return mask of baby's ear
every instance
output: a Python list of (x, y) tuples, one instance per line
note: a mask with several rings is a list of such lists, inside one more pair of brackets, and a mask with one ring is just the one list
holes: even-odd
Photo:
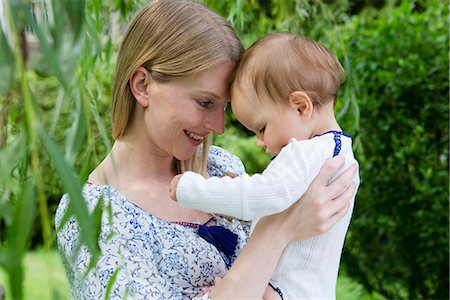
[(131, 75), (129, 80), (131, 92), (137, 101), (142, 107), (146, 108), (149, 104), (149, 96), (148, 89), (151, 78), (149, 71), (141, 66), (134, 71)]
[(293, 91), (289, 96), (289, 102), (290, 106), (298, 111), (301, 118), (305, 119), (307, 121), (311, 118), (313, 111), (314, 107), (313, 103), (311, 99), (305, 92), (299, 91)]

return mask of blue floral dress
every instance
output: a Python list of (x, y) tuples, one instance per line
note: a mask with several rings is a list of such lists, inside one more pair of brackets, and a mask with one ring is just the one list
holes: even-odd
[[(105, 212), (102, 216), (101, 231), (99, 239), (101, 255), (96, 265), (86, 274), (90, 261), (90, 254), (83, 245), (77, 253), (80, 233), (76, 220), (72, 217), (57, 234), (58, 247), (68, 275), (71, 299), (103, 299), (112, 275), (117, 273), (109, 298), (114, 299), (192, 299), (202, 288), (213, 285), (214, 276), (224, 276), (228, 265), (232, 263), (247, 241), (249, 234), (249, 224), (233, 219), (217, 217), (216, 224), (225, 227), (238, 235), (238, 244), (235, 255), (229, 258), (197, 234), (197, 227), (165, 221), (140, 208), (127, 200), (119, 191), (110, 186), (86, 183), (82, 192), (88, 206), (92, 210), (102, 196), (105, 202)], [(236, 157), (217, 147), (211, 147), (208, 163), (208, 173), (213, 176), (220, 176), (224, 172), (232, 172), (241, 174), (245, 171), (241, 161)], [(55, 221), (58, 228), (70, 200), (66, 193), (62, 198), (57, 210)], [(109, 217), (108, 209), (110, 209), (112, 218)]]

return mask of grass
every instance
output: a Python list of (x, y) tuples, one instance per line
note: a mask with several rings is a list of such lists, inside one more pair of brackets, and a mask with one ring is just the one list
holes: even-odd
[[(38, 300), (48, 300), (53, 299), (70, 300), (69, 287), (63, 266), (57, 251), (51, 251), (50, 253), (42, 251), (35, 251), (27, 253), (25, 257), (24, 265), (25, 269), (24, 296), (23, 299)], [(9, 290), (9, 286), (8, 278), (4, 270), (0, 268), (0, 284), (6, 289), (6, 300), (12, 300), (11, 294)]]
[[(28, 253), (25, 257), (25, 271), (24, 294), (24, 299), (37, 300), (47, 300), (51, 299), (66, 300), (70, 300), (68, 283), (63, 266), (56, 250), (49, 253), (42, 251), (34, 251)], [(359, 284), (341, 272), (337, 284), (337, 300), (381, 300), (385, 298), (368, 294)], [(0, 267), (0, 283), (6, 290), (6, 300), (12, 300), (8, 285), (7, 274)]]

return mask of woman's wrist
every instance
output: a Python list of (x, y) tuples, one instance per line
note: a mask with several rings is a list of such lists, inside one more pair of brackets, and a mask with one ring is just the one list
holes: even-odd
[(234, 299), (238, 298), (247, 299), (261, 299), (265, 291), (270, 278), (285, 248), (289, 242), (290, 235), (285, 232), (278, 232), (277, 228), (278, 224), (278, 220), (273, 224), (264, 218), (259, 221), (251, 235), (247, 244), (230, 269), (220, 283), (212, 290), (210, 295), (212, 299)]
[(290, 242), (294, 240), (294, 233), (286, 221), (285, 216), (287, 212), (281, 213), (264, 217), (259, 220), (252, 234), (253, 235), (258, 234), (263, 236), (270, 241), (270, 245), (275, 245), (281, 247), (284, 251), (284, 249)]

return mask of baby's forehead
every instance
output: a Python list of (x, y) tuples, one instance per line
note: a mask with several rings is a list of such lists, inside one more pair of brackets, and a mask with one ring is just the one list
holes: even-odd
[(247, 81), (242, 84), (241, 86), (235, 87), (234, 92), (230, 95), (231, 104), (233, 111), (236, 110), (248, 112), (255, 112), (260, 109), (265, 109), (266, 107), (270, 107), (273, 101), (270, 100), (268, 95), (257, 93), (255, 89), (252, 84)]
[(234, 84), (232, 88), (230, 94), (230, 101), (232, 105), (236, 106), (242, 103), (243, 102), (250, 101), (253, 96), (253, 87), (249, 86), (248, 83), (249, 82), (241, 81), (240, 80), (239, 84)]

